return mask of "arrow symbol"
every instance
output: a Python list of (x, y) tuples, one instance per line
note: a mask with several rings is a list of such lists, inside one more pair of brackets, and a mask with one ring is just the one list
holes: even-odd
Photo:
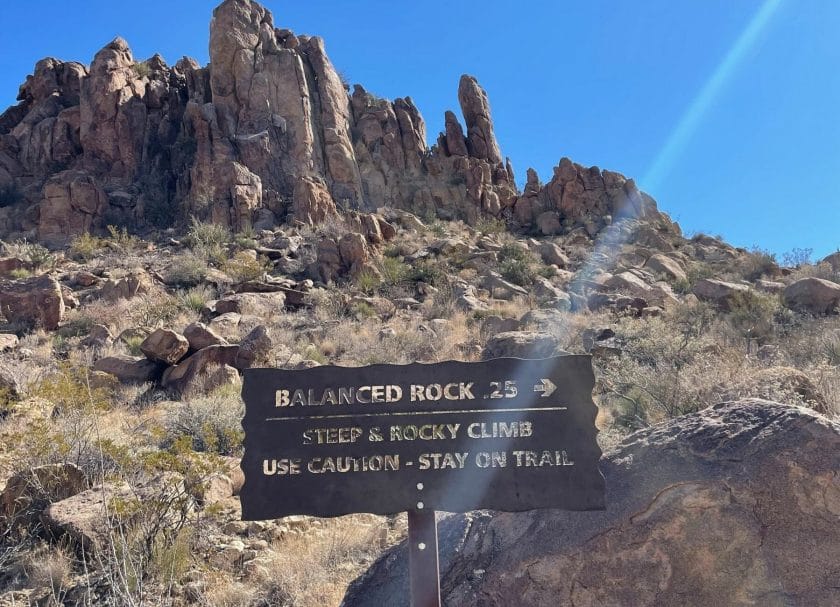
[(544, 378), (541, 379), (541, 383), (534, 386), (534, 392), (541, 392), (543, 397), (547, 397), (551, 395), (557, 388), (555, 384), (549, 379)]

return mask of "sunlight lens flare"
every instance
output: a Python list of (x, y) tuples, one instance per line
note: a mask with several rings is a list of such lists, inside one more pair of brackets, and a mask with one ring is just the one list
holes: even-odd
[(654, 191), (662, 182), (680, 154), (685, 148), (707, 112), (726, 84), (731, 79), (759, 38), (784, 0), (766, 0), (753, 17), (684, 113), (664, 145), (655, 158), (641, 183), (647, 191)]

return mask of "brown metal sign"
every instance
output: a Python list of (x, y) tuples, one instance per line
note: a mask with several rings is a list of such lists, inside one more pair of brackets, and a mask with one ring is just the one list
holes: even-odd
[(241, 464), (246, 478), (241, 494), (243, 520), (272, 519), (294, 514), (333, 516), (361, 512), (384, 514), (421, 509), (459, 512), (480, 509), (515, 511), (543, 508), (585, 510), (604, 509), (604, 480), (597, 466), (601, 453), (596, 441), (596, 408), (591, 397), (594, 381), (590, 356), (564, 356), (540, 360), (504, 358), (475, 363), (451, 362), (431, 364), (379, 365), (357, 368), (326, 366), (304, 370), (252, 369), (245, 371), (243, 398), (245, 402), (245, 453)]

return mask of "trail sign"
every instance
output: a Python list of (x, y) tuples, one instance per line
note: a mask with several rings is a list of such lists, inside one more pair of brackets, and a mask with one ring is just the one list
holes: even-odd
[(503, 358), (478, 363), (450, 362), (431, 364), (379, 365), (357, 368), (326, 366), (304, 370), (252, 369), (245, 371), (243, 394), (245, 405), (245, 453), (241, 464), (246, 478), (241, 494), (243, 520), (271, 519), (294, 514), (333, 516), (361, 512), (385, 514), (426, 509), (460, 512), (478, 509), (517, 511), (541, 508), (588, 510), (604, 508), (604, 480), (597, 467), (601, 452), (596, 442), (595, 407), (591, 397), (594, 381), (590, 356), (564, 356), (538, 360)]

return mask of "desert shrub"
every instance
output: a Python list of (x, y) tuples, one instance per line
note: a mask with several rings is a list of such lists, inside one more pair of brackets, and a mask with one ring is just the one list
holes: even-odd
[(723, 346), (719, 334), (721, 322), (705, 304), (683, 305), (661, 317), (642, 320), (622, 319), (615, 329), (621, 344), (621, 356), (598, 359), (600, 389), (603, 395), (602, 401), (615, 410), (616, 423), (626, 428), (635, 429), (660, 420), (696, 411), (709, 405), (719, 393), (719, 385), (734, 382), (746, 363), (741, 349)]
[(404, 282), (410, 278), (413, 270), (402, 260), (396, 257), (389, 257), (385, 256), (381, 261), (379, 265), (379, 269), (382, 277), (382, 282), (386, 285), (393, 286)]
[(748, 351), (752, 342), (765, 343), (773, 337), (775, 332), (774, 315), (780, 307), (778, 298), (772, 295), (750, 291), (736, 293), (730, 302), (730, 312), (725, 316), (728, 323), (746, 342)]
[(813, 253), (813, 248), (802, 248), (796, 247), (787, 252), (783, 253), (782, 257), (783, 265), (789, 268), (797, 268), (803, 265), (810, 264)]
[(381, 542), (384, 529), (377, 524), (356, 522), (355, 518), (344, 517), (324, 522), (318, 541), (313, 541), (309, 536), (287, 535), (276, 547), (275, 555), (264, 572), (255, 579), (265, 604), (274, 605), (293, 605), (299, 607), (316, 607), (339, 604), (344, 596), (347, 586), (379, 553), (383, 547)]
[(108, 245), (122, 252), (133, 252), (137, 251), (143, 247), (143, 241), (137, 236), (129, 233), (126, 227), (120, 227), (113, 225), (107, 225), (109, 236), (107, 240)]
[(771, 274), (778, 270), (778, 265), (774, 254), (770, 252), (754, 246), (749, 252), (741, 256), (735, 263), (734, 272), (739, 276), (749, 281), (754, 281), (766, 275)]
[(13, 182), (1, 185), (0, 186), (0, 208), (11, 206), (17, 204), (23, 200), (23, 193), (17, 183)]
[(532, 283), (537, 274), (538, 265), (535, 257), (528, 251), (513, 243), (505, 243), (499, 251), (498, 255), (500, 274), (507, 280), (515, 284), (523, 286)]
[(445, 237), (447, 234), (446, 226), (442, 221), (438, 220), (433, 216), (428, 216), (423, 219), (426, 224), (427, 224), (429, 232), (438, 237)]
[(318, 224), (314, 228), (314, 233), (321, 236), (337, 241), (343, 236), (352, 230), (347, 221), (344, 215), (338, 214), (329, 214)]
[(4, 250), (7, 255), (19, 258), (29, 263), (32, 268), (36, 270), (46, 269), (47, 270), (54, 268), (57, 262), (56, 256), (47, 248), (37, 243), (33, 243), (21, 238), (11, 243), (4, 243)]
[(202, 257), (208, 262), (222, 264), (227, 258), (226, 244), (231, 240), (231, 234), (226, 226), (210, 222), (203, 222), (193, 217), (185, 240), (186, 244), (198, 255)]
[(136, 335), (129, 335), (123, 338), (123, 342), (128, 353), (133, 356), (141, 356), (143, 354), (140, 348), (141, 344), (145, 341), (145, 337), (141, 334)]
[(815, 264), (804, 264), (795, 269), (789, 276), (791, 281), (809, 277), (818, 278), (835, 282), (840, 282), (840, 272), (836, 272), (828, 262), (823, 262)]
[(25, 555), (20, 564), (29, 586), (36, 589), (48, 588), (57, 604), (61, 603), (61, 598), (69, 583), (73, 572), (73, 556), (61, 547), (53, 547), (43, 544)]
[(826, 336), (823, 343), (822, 349), (825, 359), (830, 365), (840, 367), (840, 333)]
[(70, 256), (78, 261), (87, 262), (93, 259), (104, 248), (104, 243), (102, 239), (92, 235), (88, 231), (73, 238), (70, 245)]
[(370, 318), (378, 318), (378, 314), (374, 307), (368, 303), (363, 301), (358, 301), (351, 304), (349, 308), (349, 314), (359, 319)]
[(96, 321), (88, 315), (75, 315), (61, 325), (57, 331), (57, 335), (63, 338), (81, 337), (88, 334)]
[(63, 362), (56, 371), (36, 382), (29, 391), (32, 396), (52, 406), (52, 417), (41, 417), (30, 420), (26, 427), (19, 433), (13, 432), (8, 435), (8, 444), (22, 468), (68, 461), (77, 464), (87, 473), (89, 478), (99, 478), (105, 470), (113, 470), (114, 463), (103, 449), (97, 426), (98, 416), (112, 408), (111, 395), (107, 389), (91, 387), (87, 368), (73, 366)]
[(209, 270), (207, 262), (205, 258), (191, 251), (175, 257), (164, 272), (166, 283), (173, 286), (186, 287), (193, 287), (201, 284), (205, 279)]
[(256, 258), (245, 251), (240, 251), (222, 264), (221, 269), (234, 283), (239, 283), (258, 279), (262, 277), (270, 267), (265, 258), (259, 257)]
[(195, 539), (193, 529), (182, 528), (169, 541), (161, 535), (156, 536), (152, 544), (149, 557), (149, 573), (152, 578), (160, 582), (167, 588), (178, 582), (187, 574), (193, 563), (192, 557)]
[(533, 265), (526, 260), (514, 259), (507, 259), (500, 264), (500, 273), (502, 277), (511, 282), (518, 285), (523, 286), (531, 284), (537, 275)]
[(380, 287), (382, 283), (382, 277), (375, 271), (367, 269), (364, 269), (357, 273), (354, 279), (355, 286), (364, 293), (369, 294), (375, 293)]
[(181, 303), (177, 296), (166, 293), (150, 293), (135, 298), (129, 312), (128, 318), (134, 326), (152, 327), (166, 325), (175, 319), (182, 311)]
[(136, 62), (131, 66), (137, 78), (150, 77), (152, 72), (151, 67), (148, 63), (144, 61), (145, 62)]
[(479, 233), (487, 235), (506, 233), (507, 229), (506, 223), (503, 219), (491, 217), (482, 217), (476, 224), (476, 229)]
[(183, 308), (197, 313), (201, 312), (207, 303), (215, 298), (215, 294), (211, 288), (206, 285), (200, 285), (178, 293), (178, 298), (180, 303)]
[(25, 268), (16, 268), (9, 273), (10, 277), (17, 280), (27, 278), (33, 275), (31, 271)]
[(188, 439), (193, 451), (213, 453), (224, 455), (236, 455), (240, 452), (244, 435), (241, 424), (244, 408), (239, 392), (239, 386), (234, 385), (223, 387), (206, 396), (195, 397), (179, 403), (170, 410), (164, 423), (166, 432), (161, 443), (161, 448), (169, 448), (179, 439)]
[(446, 282), (447, 272), (444, 266), (439, 262), (421, 259), (411, 264), (407, 279), (413, 282), (422, 282), (437, 287)]
[(327, 356), (319, 347), (314, 344), (308, 343), (302, 348), (301, 353), (302, 358), (306, 360), (312, 360), (322, 365), (326, 364), (329, 361)]

